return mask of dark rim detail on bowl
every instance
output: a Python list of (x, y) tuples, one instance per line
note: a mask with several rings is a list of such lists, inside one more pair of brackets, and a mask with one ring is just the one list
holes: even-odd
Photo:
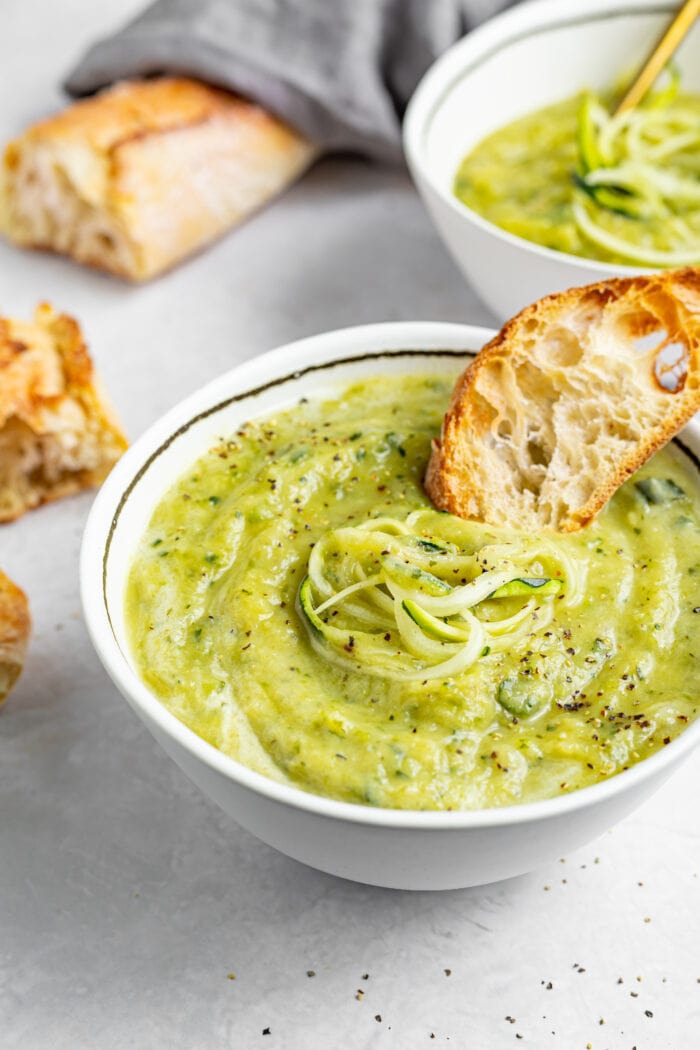
[[(675, 11), (677, 5), (671, 3), (648, 7), (632, 7), (590, 15), (582, 15), (522, 30), (493, 46), (462, 69), (443, 89), (440, 95), (434, 102), (424, 123), (423, 136), (423, 146), (425, 142), (425, 137), (437, 111), (458, 83), (475, 70), (479, 68), (495, 55), (509, 47), (531, 37), (562, 29), (599, 22), (609, 21), (617, 18), (642, 15), (652, 15), (669, 14)], [(502, 17), (509, 17), (506, 12)]]

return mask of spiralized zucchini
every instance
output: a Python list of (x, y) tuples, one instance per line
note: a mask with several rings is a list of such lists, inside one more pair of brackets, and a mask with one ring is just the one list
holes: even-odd
[(369, 674), (403, 681), (445, 679), (465, 672), (480, 658), (515, 646), (544, 629), (553, 617), (555, 599), (566, 605), (576, 605), (583, 597), (584, 579), (574, 562), (545, 537), (532, 541), (510, 536), (478, 547), (472, 525), (429, 509), (411, 512), (404, 521), (384, 517), (327, 532), (314, 546), (298, 595), (299, 610), (306, 623), (312, 645), (324, 657), (342, 666), (354, 665)]
[[(591, 94), (585, 94), (579, 111), (578, 130), (578, 159), (575, 177), (576, 188), (573, 209), (574, 220), (582, 236), (605, 251), (642, 265), (668, 267), (700, 263), (700, 246), (697, 230), (697, 220), (700, 209), (700, 121), (696, 112), (678, 99), (680, 76), (673, 70), (667, 87), (650, 95), (639, 107), (612, 117), (598, 98)], [(601, 211), (618, 213), (632, 220), (662, 220), (672, 235), (673, 250), (654, 247), (611, 232), (601, 221)]]

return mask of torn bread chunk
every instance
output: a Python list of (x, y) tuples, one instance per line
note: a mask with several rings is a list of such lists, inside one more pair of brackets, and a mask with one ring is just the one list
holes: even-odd
[(426, 489), (436, 505), (461, 517), (525, 529), (575, 531), (590, 522), (626, 478), (675, 435), (700, 407), (700, 270), (691, 268), (662, 274), (611, 280), (549, 296), (521, 311), (487, 344), (458, 380), (442, 428), (441, 440), (435, 442), (426, 478)]
[(317, 152), (312, 144), (259, 107), (228, 93), (188, 79), (162, 78), (151, 80), (123, 82), (31, 127), (6, 148), (0, 200), (0, 225), (8, 237), (21, 246), (52, 250), (133, 280), (144, 280), (162, 272), (230, 229), (297, 178), (310, 164)]
[(77, 322), (68, 316), (55, 313), (46, 303), (37, 308), (33, 323), (0, 318), (0, 522), (8, 522), (40, 504), (100, 484), (128, 445), (100, 389), (90, 357)]
[(0, 570), (0, 705), (3, 702), (18, 678), (23, 668), (31, 627), (28, 601), (24, 592), (9, 579), (4, 573)]

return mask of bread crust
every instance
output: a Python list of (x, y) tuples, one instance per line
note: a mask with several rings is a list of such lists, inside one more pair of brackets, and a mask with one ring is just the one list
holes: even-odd
[(26, 511), (44, 503), (100, 484), (127, 446), (127, 441), (101, 389), (78, 323), (67, 315), (55, 313), (48, 304), (40, 304), (32, 323), (0, 317), (0, 523), (14, 520)]
[(43, 248), (74, 256), (79, 261), (138, 281), (162, 272), (228, 230), (296, 178), (315, 158), (314, 146), (258, 106), (225, 92), (182, 77), (120, 83), (29, 128), (5, 150), (0, 224), (11, 239), (25, 247)]
[(27, 597), (22, 590), (0, 570), (0, 703), (1, 705), (19, 677), (23, 668), (31, 629), (31, 622)]
[[(435, 442), (424, 483), (435, 505), (459, 516), (518, 527), (575, 531), (592, 521), (621, 484), (656, 451), (669, 441), (700, 408), (700, 268), (688, 268), (655, 275), (613, 279), (546, 297), (521, 311), (485, 346), (457, 381), (442, 427), (441, 440)], [(529, 480), (501, 463), (502, 477), (493, 477), (494, 454), (498, 452), (498, 426), (510, 402), (523, 394), (512, 381), (513, 372), (533, 359), (533, 346), (555, 337), (566, 350), (567, 324), (574, 316), (584, 328), (583, 340), (589, 340), (580, 358), (567, 365), (555, 359), (550, 375), (563, 375), (567, 369), (589, 369), (590, 344), (617, 331), (617, 341), (606, 350), (620, 359), (619, 387), (609, 392), (629, 412), (641, 411), (642, 403), (629, 403), (630, 391), (625, 388), (625, 378), (633, 375), (635, 395), (642, 389), (643, 407), (651, 419), (646, 431), (625, 444), (621, 439), (618, 459), (597, 464), (585, 498), (551, 518), (538, 502), (547, 478), (526, 505), (513, 499), (495, 508), (494, 489), (500, 482), (521, 493)], [(674, 371), (659, 364), (662, 348), (682, 347), (684, 360)], [(657, 330), (667, 337), (646, 351), (638, 345)], [(602, 399), (602, 411), (611, 413), (605, 424), (614, 431), (618, 423)], [(677, 379), (675, 391), (662, 386), (670, 377)], [(489, 449), (491, 475), (483, 463)], [(543, 388), (549, 377), (543, 368), (541, 376)], [(556, 400), (547, 409), (550, 417), (555, 410)], [(592, 401), (587, 407), (594, 414), (596, 405)], [(558, 386), (560, 394), (566, 383), (560, 379)], [(592, 388), (588, 400), (597, 396)]]

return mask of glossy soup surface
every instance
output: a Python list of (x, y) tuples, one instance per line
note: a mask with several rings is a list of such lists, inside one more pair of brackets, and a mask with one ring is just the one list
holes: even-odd
[[(573, 204), (577, 193), (603, 231), (642, 249), (668, 251), (695, 251), (695, 257), (684, 262), (700, 264), (700, 172), (700, 96), (682, 95), (677, 104), (697, 116), (697, 144), (683, 153), (681, 159), (686, 174), (698, 180), (695, 205), (688, 210), (684, 205), (682, 218), (673, 213), (672, 206), (664, 217), (636, 218), (596, 205), (576, 189), (574, 174), (577, 164), (577, 126), (581, 95), (523, 116), (486, 137), (463, 160), (455, 177), (454, 193), (461, 201), (490, 222), (517, 236), (555, 250), (602, 261), (629, 265), (634, 259), (589, 240), (579, 229), (574, 219)], [(659, 164), (663, 173), (666, 164), (660, 159)]]
[[(349, 387), (337, 400), (304, 402), (271, 418), (250, 423), (210, 450), (164, 495), (135, 553), (126, 596), (131, 647), (141, 677), (169, 710), (211, 744), (265, 775), (335, 799), (396, 808), (432, 809), (492, 807), (550, 797), (601, 781), (654, 753), (676, 737), (697, 714), (700, 655), (700, 508), (696, 466), (675, 444), (662, 451), (622, 487), (592, 525), (578, 533), (552, 537), (586, 580), (582, 601), (572, 608), (559, 603), (545, 632), (534, 630), (509, 651), (485, 654), (465, 672), (447, 680), (405, 682), (383, 679), (351, 664), (332, 662), (313, 646), (296, 598), (312, 546), (328, 529), (382, 515), (402, 520), (417, 508), (426, 508), (425, 531), (434, 539), (459, 534), (466, 523), (433, 511), (420, 482), (451, 390), (452, 376), (375, 377)], [(541, 706), (534, 715), (517, 718), (499, 702), (505, 682), (536, 695)], [(468, 523), (473, 548), (509, 538), (507, 531)], [(645, 498), (637, 483), (660, 478), (660, 500)]]

